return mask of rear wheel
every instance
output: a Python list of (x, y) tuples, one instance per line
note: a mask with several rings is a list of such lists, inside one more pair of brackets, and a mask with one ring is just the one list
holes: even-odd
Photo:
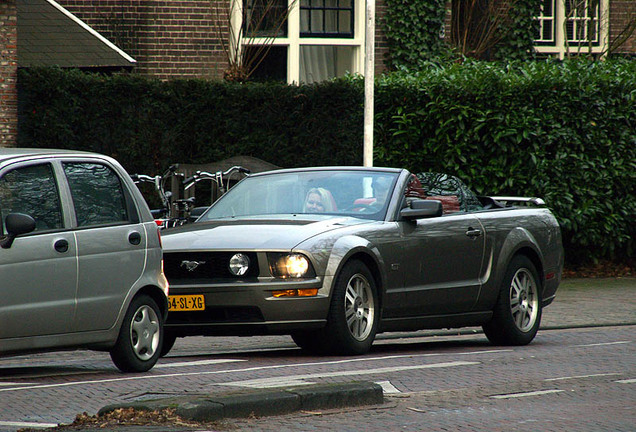
[(501, 286), (498, 300), (495, 306), (492, 320), (483, 326), (484, 333), (493, 344), (502, 345), (524, 345), (530, 343), (535, 337), (539, 327), (542, 315), (540, 293), (540, 286), (538, 274), (532, 262), (526, 256), (517, 256), (511, 261)]
[(132, 300), (119, 332), (118, 339), (110, 354), (115, 365), (123, 372), (144, 372), (152, 368), (159, 358), (163, 332), (163, 322), (159, 308), (154, 300), (146, 295), (141, 295)]

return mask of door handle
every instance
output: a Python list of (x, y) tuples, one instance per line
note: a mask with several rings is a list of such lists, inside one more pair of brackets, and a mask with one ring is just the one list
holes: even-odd
[(471, 226), (465, 233), (468, 237), (473, 239), (478, 237), (482, 234), (481, 230), (477, 229), (473, 229)]
[(64, 239), (60, 239), (60, 240), (55, 241), (54, 246), (55, 250), (60, 253), (64, 253), (68, 251), (69, 247), (69, 245), (68, 241)]
[(128, 239), (129, 243), (133, 245), (139, 245), (141, 242), (141, 234), (138, 232), (133, 232), (129, 234)]

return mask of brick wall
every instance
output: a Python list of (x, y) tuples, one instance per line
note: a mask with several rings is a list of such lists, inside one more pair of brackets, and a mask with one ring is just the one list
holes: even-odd
[[(229, 9), (230, 0), (57, 0), (61, 5), (137, 60), (138, 64), (135, 69), (137, 73), (157, 76), (162, 79), (176, 76), (221, 78), (227, 66), (227, 61), (218, 35), (220, 31), (227, 40), (228, 36), (226, 15)], [(384, 55), (387, 50), (386, 39), (381, 27), (381, 20), (386, 7), (383, 0), (376, 0), (376, 73), (381, 73), (385, 70), (384, 63)]]
[(384, 62), (388, 53), (388, 45), (386, 35), (383, 29), (383, 20), (386, 13), (386, 5), (384, 0), (376, 0), (376, 5), (375, 16), (376, 20), (375, 43), (375, 74), (378, 75), (384, 72), (386, 69)]
[[(615, 40), (623, 30), (627, 28), (630, 22), (636, 21), (636, 0), (610, 0), (610, 7), (609, 15), (610, 21), (610, 28), (609, 41), (611, 42)], [(636, 31), (631, 34), (631, 35), (627, 41), (617, 49), (616, 53), (629, 53), (633, 55), (636, 54)]]
[(218, 35), (220, 21), (223, 34), (227, 35), (227, 19), (218, 19), (227, 13), (230, 1), (216, 0), (57, 0), (60, 4), (138, 61), (136, 73), (153, 75), (160, 78), (181, 77), (204, 77), (217, 78), (222, 76), (227, 64)]
[(17, 133), (17, 93), (17, 26), (16, 5), (15, 0), (3, 0), (0, 4), (0, 147), (14, 147)]

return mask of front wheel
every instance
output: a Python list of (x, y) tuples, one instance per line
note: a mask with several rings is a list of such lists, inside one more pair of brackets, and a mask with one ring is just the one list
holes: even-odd
[(539, 328), (542, 314), (540, 294), (540, 286), (538, 274), (532, 262), (526, 256), (517, 256), (511, 261), (501, 286), (498, 300), (493, 311), (493, 317), (491, 321), (483, 326), (484, 333), (493, 344), (502, 345), (526, 345), (534, 339)]
[(140, 295), (131, 302), (121, 327), (117, 341), (110, 353), (112, 361), (123, 372), (144, 372), (150, 370), (156, 363), (159, 358), (163, 333), (163, 322), (159, 308), (154, 300), (146, 295)]
[(326, 352), (344, 355), (357, 355), (366, 353), (370, 349), (376, 334), (379, 317), (378, 296), (374, 278), (367, 266), (361, 261), (354, 260), (349, 262), (343, 267), (334, 284), (330, 308), (326, 327), (321, 330), (314, 346), (321, 347)]

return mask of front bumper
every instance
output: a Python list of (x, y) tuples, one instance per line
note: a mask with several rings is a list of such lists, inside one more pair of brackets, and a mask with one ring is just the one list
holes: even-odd
[(241, 282), (190, 284), (186, 285), (170, 284), (170, 295), (181, 295), (202, 294), (205, 298), (205, 311), (169, 311), (165, 329), (180, 336), (205, 335), (241, 335), (286, 334), (298, 330), (319, 328), (325, 325), (329, 307), (329, 297), (322, 295), (307, 297), (286, 297), (276, 298), (272, 296), (272, 290), (320, 288), (322, 283), (318, 277), (294, 282), (272, 280), (255, 282)]

